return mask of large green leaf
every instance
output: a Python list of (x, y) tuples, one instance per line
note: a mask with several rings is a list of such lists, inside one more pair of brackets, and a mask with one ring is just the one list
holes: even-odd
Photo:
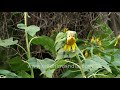
[(34, 25), (32, 25), (25, 28), (25, 29), (29, 35), (33, 36), (37, 33), (35, 32), (38, 32), (40, 29), (41, 28)]
[(106, 61), (110, 63), (111, 61), (111, 56), (109, 55), (104, 55), (103, 57)]
[(30, 76), (27, 72), (23, 71), (18, 72), (18, 75), (23, 77), (21, 78), (31, 78), (31, 74)]
[(41, 36), (38, 36), (40, 37), (36, 38), (31, 42), (34, 44), (38, 45), (42, 45), (45, 49), (50, 51), (51, 53), (52, 51), (53, 56), (55, 54), (54, 41), (53, 39), (47, 36), (43, 36), (45, 35)]
[(105, 52), (103, 53), (107, 53), (105, 54), (110, 53), (111, 54), (116, 52), (118, 49), (107, 49), (103, 51)]
[(51, 60), (53, 59), (46, 58), (42, 60), (41, 60), (33, 57), (29, 59), (28, 62), (33, 68), (37, 68), (41, 70), (41, 72), (43, 72), (51, 65), (56, 61)]
[(0, 70), (0, 74), (5, 75), (7, 79), (8, 78), (21, 78), (21, 76), (19, 76), (14, 73), (7, 70)]
[(52, 78), (52, 77), (54, 70), (50, 70), (46, 71), (49, 67), (51, 65), (55, 63), (53, 62), (56, 62), (51, 59), (46, 58), (43, 60), (41, 60), (33, 57), (29, 59), (28, 62), (33, 68), (37, 68), (41, 70), (42, 74), (43, 74), (47, 77)]
[(56, 37), (55, 42), (55, 44), (61, 41), (62, 41), (66, 40), (65, 36), (66, 38), (66, 34), (62, 32), (59, 32)]
[(83, 62), (83, 69), (84, 71), (88, 71), (93, 72), (100, 68), (102, 68), (102, 66), (98, 63), (92, 60), (88, 60), (88, 58), (85, 62), (84, 64)]
[(51, 59), (46, 58), (42, 60), (41, 60), (33, 57), (29, 59), (28, 62), (33, 68), (37, 68), (41, 70), (42, 74), (46, 75), (47, 77), (52, 78), (52, 76), (55, 70), (61, 67), (67, 63), (66, 61), (62, 60), (60, 60), (56, 61), (56, 62)]
[(40, 30), (40, 27), (33, 25), (31, 25), (27, 27), (26, 28), (25, 24), (21, 23), (16, 25), (18, 26), (17, 27), (21, 29), (25, 29), (28, 34), (32, 36), (34, 36), (36, 33), (37, 32)]
[(107, 62), (99, 57), (100, 56), (94, 55), (92, 55), (94, 56), (90, 59), (85, 60), (85, 63), (83, 63), (83, 67), (84, 71), (89, 71), (93, 72), (99, 69), (99, 68), (103, 68), (103, 67), (109, 72), (111, 72), (111, 70)]
[(28, 68), (28, 64), (22, 61), (22, 59), (18, 56), (17, 56), (9, 60), (8, 61), (8, 62), (13, 72), (14, 71), (20, 71), (22, 70), (27, 71), (31, 69)]
[(18, 40), (13, 41), (13, 37), (11, 37), (11, 38), (3, 40), (0, 39), (0, 46), (6, 47), (12, 45), (19, 43), (18, 42)]
[(117, 61), (113, 61), (112, 64), (116, 66), (120, 66), (120, 60), (115, 60)]
[(116, 66), (120, 66), (120, 49), (119, 49), (112, 55), (113, 57), (113, 61), (111, 63)]
[(93, 58), (94, 61), (98, 63), (107, 70), (107, 71), (112, 73), (110, 68), (107, 62), (103, 59), (96, 55), (94, 55)]
[(46, 69), (45, 74), (48, 76), (46, 77), (52, 78), (52, 76), (55, 70), (63, 66), (67, 63), (65, 60), (59, 60), (57, 61), (49, 67)]

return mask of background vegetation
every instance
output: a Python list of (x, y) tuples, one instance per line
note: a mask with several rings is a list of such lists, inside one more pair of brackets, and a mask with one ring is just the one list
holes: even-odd
[[(57, 54), (60, 52), (55, 50), (56, 49), (55, 42), (57, 41), (56, 36), (60, 34), (60, 32), (63, 32), (65, 28), (68, 28), (69, 30), (76, 31), (78, 39), (77, 44), (80, 50), (80, 52), (76, 54), (80, 55), (78, 59), (80, 59), (85, 75), (85, 77), (90, 78), (104, 78), (119, 77), (120, 72), (119, 68), (120, 64), (119, 57), (119, 41), (117, 37), (115, 36), (119, 35), (119, 31), (112, 26), (117, 25), (113, 16), (118, 15), (117, 13), (110, 13), (104, 12), (106, 13), (98, 12), (28, 12), (27, 19), (27, 25), (26, 27), (30, 27), (26, 33), (25, 23), (25, 16), (24, 12), (1, 12), (0, 15), (0, 69), (0, 73), (2, 78), (29, 78), (33, 77), (38, 78), (80, 78), (84, 77), (82, 74), (81, 69), (77, 61), (77, 57), (73, 53), (69, 53), (70, 57), (65, 57), (60, 54)], [(60, 67), (50, 69), (56, 65), (62, 65), (60, 66), (69, 65), (75, 65), (79, 68), (76, 69), (70, 68), (64, 68)], [(30, 47), (27, 48), (26, 36), (29, 42), (33, 37), (35, 39), (31, 41), (30, 46)], [(31, 57), (29, 57), (29, 48)], [(36, 32), (29, 31), (29, 29), (30, 29)], [(45, 68), (41, 66), (47, 65)], [(56, 46), (59, 48), (60, 46), (61, 45)], [(26, 49), (27, 53), (24, 53)], [(66, 58), (70, 60), (67, 61)], [(25, 31), (23, 30), (21, 29), (25, 29)], [(28, 38), (27, 36), (28, 33)]]

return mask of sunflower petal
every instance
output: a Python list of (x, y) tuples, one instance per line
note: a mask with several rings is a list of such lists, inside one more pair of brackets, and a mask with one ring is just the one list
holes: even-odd
[(65, 52), (67, 49), (67, 45), (65, 43), (64, 50)]
[(75, 51), (76, 44), (75, 42), (72, 46), (72, 50)]
[(69, 44), (67, 48), (68, 50), (69, 52), (71, 50), (71, 46)]

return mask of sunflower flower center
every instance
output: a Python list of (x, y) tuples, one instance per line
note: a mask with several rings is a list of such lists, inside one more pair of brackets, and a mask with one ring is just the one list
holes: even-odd
[(67, 39), (67, 45), (71, 45), (70, 46), (74, 44), (75, 42), (76, 44), (76, 41), (74, 37), (71, 37)]
[(69, 37), (68, 39), (67, 37), (67, 42), (64, 47), (65, 52), (66, 50), (71, 51), (72, 48), (73, 53), (75, 51), (76, 47), (77, 47), (75, 38), (73, 37)]

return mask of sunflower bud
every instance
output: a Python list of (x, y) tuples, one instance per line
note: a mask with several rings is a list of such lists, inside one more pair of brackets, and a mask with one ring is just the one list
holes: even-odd
[(119, 34), (117, 38), (118, 42), (119, 44), (120, 42), (120, 36)]
[(116, 41), (114, 46), (115, 46), (120, 43), (120, 35), (118, 35), (116, 39)]
[(94, 43), (95, 42), (95, 38), (93, 36), (91, 39), (91, 43)]

